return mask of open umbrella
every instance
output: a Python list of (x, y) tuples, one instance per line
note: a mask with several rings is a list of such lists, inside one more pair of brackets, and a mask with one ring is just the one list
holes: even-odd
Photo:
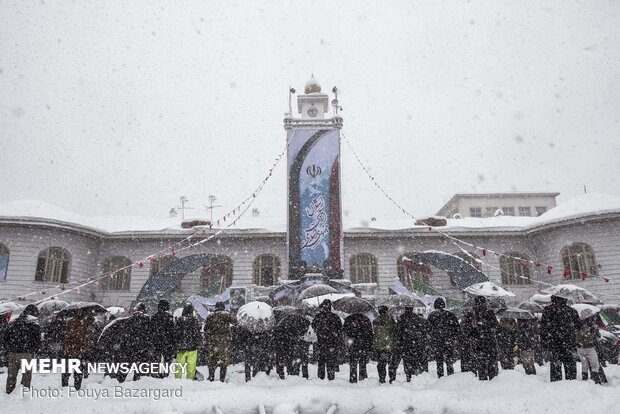
[(573, 303), (585, 303), (595, 305), (597, 305), (604, 303), (588, 290), (572, 284), (560, 284), (555, 286), (544, 289), (542, 293), (561, 297), (566, 299)]
[[(505, 301), (504, 297), (487, 297), (486, 300), (487, 308), (496, 312), (503, 309), (507, 309), (508, 307)], [(462, 306), (463, 309), (473, 309), (475, 301), (475, 297), (470, 297)]]
[(544, 309), (542, 306), (534, 302), (530, 301), (524, 301), (517, 306), (517, 308), (529, 311), (533, 313), (542, 313)]
[(57, 318), (64, 318), (73, 317), (80, 311), (84, 309), (88, 309), (93, 315), (99, 314), (103, 314), (108, 312), (106, 308), (99, 304), (94, 302), (76, 302), (68, 304), (65, 308), (58, 312)]
[(237, 313), (237, 318), (239, 326), (246, 328), (253, 332), (263, 332), (272, 329), (275, 325), (275, 320), (272, 307), (266, 303), (254, 301), (255, 302), (250, 302), (240, 307)]
[(421, 300), (405, 295), (391, 295), (379, 305), (383, 306), (387, 306), (389, 308), (396, 307), (407, 308), (405, 307), (421, 308), (426, 309), (426, 305)]
[(285, 305), (283, 306), (279, 306), (273, 307), (273, 311), (276, 322), (280, 321), (281, 320), (288, 315), (300, 315), (304, 312), (302, 308), (291, 306)]
[(523, 320), (533, 319), (537, 319), (530, 311), (522, 309), (516, 308), (508, 308), (506, 309), (500, 309), (496, 314), (497, 317), (502, 318), (525, 319)]
[(347, 297), (351, 297), (356, 296), (352, 293), (330, 293), (314, 297), (302, 300), (303, 305), (307, 307), (317, 307), (325, 300), (329, 299), (332, 303), (342, 298)]
[(358, 297), (353, 296), (351, 297), (344, 297), (335, 301), (333, 304), (333, 310), (341, 312), (348, 314), (360, 313), (365, 314), (369, 312), (374, 313), (375, 310), (372, 304), (367, 301), (363, 299)]
[(321, 284), (317, 284), (309, 287), (303, 290), (299, 296), (299, 300), (302, 301), (305, 299), (307, 299), (332, 293), (337, 293), (338, 291), (334, 288), (328, 285)]
[(516, 296), (514, 293), (510, 292), (499, 286), (491, 282), (485, 282), (477, 283), (468, 287), (463, 290), (467, 293), (477, 296), (494, 297), (512, 297)]
[(60, 300), (48, 300), (37, 304), (37, 309), (38, 307), (40, 313), (39, 318), (45, 318), (51, 316), (56, 312), (66, 308), (69, 304), (68, 302)]
[(585, 319), (594, 315), (600, 312), (601, 312), (601, 308), (589, 304), (579, 303), (580, 304), (575, 304), (571, 305), (572, 308), (576, 310), (579, 315), (580, 319)]

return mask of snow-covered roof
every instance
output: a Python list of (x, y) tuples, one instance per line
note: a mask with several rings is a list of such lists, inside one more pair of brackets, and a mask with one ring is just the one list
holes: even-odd
[[(73, 225), (109, 233), (134, 232), (193, 232), (181, 228), (181, 217), (99, 216), (84, 216), (48, 203), (36, 200), (15, 200), (0, 203), (0, 220), (40, 220)], [(511, 231), (524, 230), (547, 224), (576, 218), (613, 213), (620, 213), (620, 197), (609, 195), (591, 193), (578, 196), (561, 204), (538, 217), (501, 216), (484, 218), (447, 219), (447, 226), (439, 228), (450, 232), (476, 230)], [(343, 217), (343, 228), (349, 233), (393, 231), (424, 227), (415, 225), (414, 220), (403, 214), (399, 217), (394, 217), (392, 213), (378, 214), (369, 221), (352, 210), (347, 210)], [(263, 208), (257, 217), (248, 211), (230, 230), (286, 232), (286, 215)], [(204, 217), (185, 216), (185, 220)], [(225, 227), (227, 223), (221, 220), (219, 228)]]

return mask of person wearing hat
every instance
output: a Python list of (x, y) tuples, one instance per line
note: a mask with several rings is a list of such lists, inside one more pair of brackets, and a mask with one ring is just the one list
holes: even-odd
[(220, 301), (215, 304), (215, 310), (208, 315), (204, 325), (204, 332), (206, 345), (208, 356), (208, 377), (209, 381), (214, 381), (215, 377), (215, 370), (219, 367), (219, 374), (221, 383), (225, 381), (227, 370), (227, 366), (233, 363), (233, 343), (231, 330), (231, 326), (237, 325), (237, 318), (225, 310), (225, 304)]
[[(154, 354), (154, 362), (159, 363), (163, 361), (166, 364), (170, 364), (175, 353), (174, 344), (174, 336), (175, 332), (174, 319), (170, 312), (170, 305), (167, 300), (161, 299), (158, 304), (158, 311), (151, 317), (152, 339)], [(169, 374), (157, 374), (153, 377), (164, 378)]]
[(387, 305), (378, 307), (379, 316), (373, 321), (374, 345), (377, 357), (377, 369), (380, 383), (385, 383), (386, 379), (386, 365), (388, 368), (389, 380), (391, 384), (396, 378), (396, 374), (399, 363), (397, 352), (397, 324), (389, 314)]
[(455, 352), (460, 330), (458, 320), (452, 312), (445, 310), (446, 304), (443, 298), (437, 298), (434, 302), (434, 311), (430, 313), (427, 319), (430, 330), (432, 348), (437, 364), (437, 375), (440, 379), (444, 374), (444, 363), (445, 361), (447, 375), (454, 374), (453, 364), (455, 360)]
[[(4, 333), (4, 338), (5, 344), (8, 354), (8, 372), (6, 386), (6, 394), (12, 393), (16, 385), (22, 359), (32, 360), (39, 349), (41, 340), (41, 332), (38, 320), (39, 312), (37, 307), (30, 303), (22, 312), (15, 322), (11, 323)], [(28, 370), (22, 373), (21, 385), (30, 389), (32, 376), (32, 372)]]
[(577, 354), (580, 359), (582, 367), (582, 379), (587, 382), (590, 369), (592, 373), (592, 379), (595, 383), (600, 384), (600, 377), (599, 375), (600, 365), (596, 349), (598, 338), (600, 334), (594, 318), (595, 314), (589, 309), (583, 309), (580, 314), (580, 322), (576, 334), (576, 338)]
[(342, 324), (340, 318), (331, 312), (332, 306), (330, 299), (326, 299), (319, 305), (319, 312), (315, 317), (311, 325), (317, 336), (317, 341), (314, 345), (314, 350), (317, 354), (318, 372), (318, 379), (325, 379), (325, 372), (327, 369), (327, 377), (330, 381), (335, 379), (335, 374), (338, 363), (337, 356), (342, 346), (341, 334)]
[(540, 325), (540, 332), (542, 344), (549, 354), (550, 366), (550, 381), (557, 381), (562, 380), (562, 367), (564, 367), (565, 380), (575, 380), (577, 375), (576, 364), (574, 357), (576, 350), (575, 335), (579, 322), (579, 316), (576, 310), (567, 305), (568, 299), (552, 294), (551, 299), (552, 303), (543, 310)]

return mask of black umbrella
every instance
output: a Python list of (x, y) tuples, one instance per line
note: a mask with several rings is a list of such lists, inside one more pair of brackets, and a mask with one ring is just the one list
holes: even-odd
[(391, 295), (381, 303), (381, 306), (387, 306), (388, 308), (397, 307), (404, 308), (409, 307), (426, 309), (426, 305), (420, 300), (407, 295)]
[(522, 309), (516, 308), (509, 308), (507, 309), (501, 309), (496, 313), (497, 317), (502, 318), (525, 319), (525, 320), (530, 319), (537, 319), (530, 311)]
[(300, 308), (292, 306), (278, 306), (273, 308), (274, 318), (275, 316), (276, 321), (278, 321), (282, 320), (285, 316), (294, 314), (295, 315), (302, 314), (303, 310)]
[(98, 314), (103, 314), (108, 313), (107, 309), (101, 305), (97, 303), (93, 302), (75, 302), (68, 304), (65, 308), (58, 312), (57, 317), (62, 318), (74, 317), (77, 313), (84, 309), (88, 309), (93, 315)]
[(376, 312), (372, 304), (365, 300), (361, 298), (357, 297), (344, 297), (333, 302), (333, 306), (332, 309), (346, 314), (350, 314), (359, 313), (366, 314), (370, 312), (375, 314)]
[(97, 358), (99, 361), (106, 362), (116, 361), (123, 351), (121, 342), (124, 332), (126, 332), (130, 323), (130, 317), (126, 317), (122, 318), (118, 318), (112, 321), (105, 326), (100, 334), (96, 344)]
[[(486, 300), (487, 308), (496, 312), (502, 309), (508, 309), (504, 297), (487, 297)], [(471, 309), (474, 307), (475, 297), (471, 297), (463, 304), (462, 308), (467, 309)]]

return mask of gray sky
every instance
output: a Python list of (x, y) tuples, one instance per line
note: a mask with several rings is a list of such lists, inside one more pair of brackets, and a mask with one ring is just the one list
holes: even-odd
[[(620, 1), (412, 2), (408, 1), (352, 2), (317, 1), (309, 2), (185, 1), (0, 1), (0, 164), (2, 168), (0, 201), (37, 198), (86, 215), (164, 215), (185, 194), (195, 206), (207, 203), (207, 196), (214, 193), (225, 207), (234, 207), (257, 186), (286, 141), (282, 124), (289, 84), (300, 91), (312, 72), (326, 91), (338, 84), (345, 125), (343, 130), (380, 183), (416, 215), (434, 214), (454, 192), (561, 191), (560, 202), (584, 191), (620, 194)], [(402, 215), (378, 194), (343, 144), (343, 200), (345, 213), (361, 217)], [(255, 206), (283, 218), (286, 206), (285, 166), (282, 162)]]

